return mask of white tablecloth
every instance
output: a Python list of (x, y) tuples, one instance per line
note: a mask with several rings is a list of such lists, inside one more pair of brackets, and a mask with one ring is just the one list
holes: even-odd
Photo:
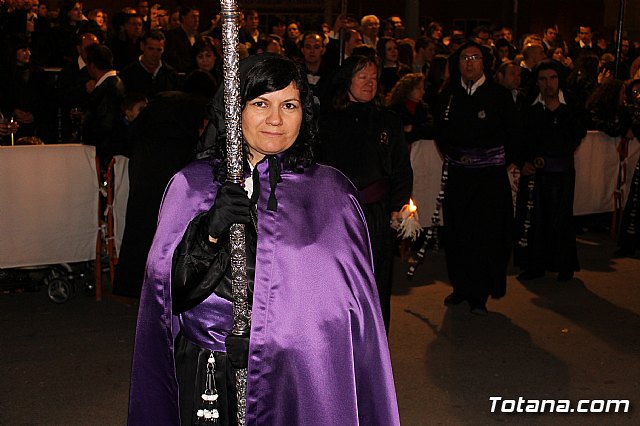
[(96, 168), (94, 147), (82, 145), (42, 145), (32, 146), (0, 147), (0, 268), (41, 265), (91, 260), (95, 259), (98, 228), (98, 198), (99, 188)]
[[(587, 135), (578, 148), (575, 154), (576, 182), (574, 201), (574, 215), (582, 215), (614, 211), (613, 195), (616, 188), (618, 175), (619, 159), (617, 148), (620, 140), (595, 131), (589, 131)], [(623, 188), (622, 199), (623, 207), (628, 195), (634, 169), (640, 155), (640, 143), (634, 138), (628, 145), (628, 156), (625, 163), (626, 173), (626, 182)]]
[[(576, 180), (574, 203), (574, 215), (582, 215), (606, 212), (614, 211), (613, 197), (618, 177), (619, 158), (617, 149), (619, 142), (619, 138), (612, 138), (603, 133), (590, 130), (576, 151), (575, 156)], [(442, 159), (433, 140), (420, 140), (412, 144), (410, 157), (414, 175), (414, 182), (412, 198), (419, 208), (419, 218), (422, 226), (429, 226), (435, 206), (435, 201), (440, 189)], [(624, 165), (626, 172), (626, 182), (622, 192), (623, 206), (627, 197), (635, 166), (640, 156), (640, 143), (634, 139), (628, 144), (628, 157)], [(512, 180), (518, 176), (510, 175)]]

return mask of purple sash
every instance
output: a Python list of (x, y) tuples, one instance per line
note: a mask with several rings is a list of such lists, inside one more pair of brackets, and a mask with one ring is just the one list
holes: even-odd
[(505, 152), (503, 145), (498, 147), (488, 148), (468, 148), (452, 147), (446, 156), (450, 163), (456, 166), (471, 168), (479, 168), (495, 166), (502, 166), (506, 165)]

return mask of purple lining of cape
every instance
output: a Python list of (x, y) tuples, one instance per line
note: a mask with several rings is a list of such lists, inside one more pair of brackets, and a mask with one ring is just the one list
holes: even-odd
[[(266, 162), (258, 165), (261, 192), (258, 204), (258, 238), (247, 389), (247, 425), (291, 426), (364, 425), (399, 425), (399, 418), (387, 341), (381, 317), (364, 217), (357, 201), (356, 190), (344, 176), (333, 168), (314, 165), (301, 174), (283, 172), (277, 191), (278, 212), (266, 211), (269, 186)], [(150, 251), (141, 299), (133, 362), (129, 414), (129, 425), (179, 425), (178, 387), (174, 370), (173, 341), (183, 323), (185, 334), (200, 346), (224, 351), (224, 336), (232, 324), (230, 303), (213, 295), (197, 307), (182, 315), (181, 321), (171, 314), (170, 276), (172, 255), (188, 224), (198, 213), (209, 210), (218, 187), (211, 182), (211, 168), (202, 160), (191, 164), (173, 178), (166, 191), (159, 218), (158, 230)]]

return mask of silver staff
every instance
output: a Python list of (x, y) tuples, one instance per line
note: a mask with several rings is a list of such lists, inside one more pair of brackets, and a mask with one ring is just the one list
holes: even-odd
[[(241, 125), (240, 85), (239, 74), (238, 26), (239, 14), (236, 0), (221, 0), (221, 12), (223, 36), (223, 56), (225, 118), (227, 149), (227, 180), (236, 183), (243, 183), (243, 139)], [(248, 335), (250, 328), (250, 312), (248, 303), (247, 286), (245, 239), (244, 224), (233, 224), (230, 231), (231, 270), (233, 301), (233, 312), (234, 326), (232, 331), (233, 335)], [(247, 369), (236, 370), (236, 380), (238, 407), (237, 418), (239, 426), (245, 426), (246, 404), (246, 391)]]

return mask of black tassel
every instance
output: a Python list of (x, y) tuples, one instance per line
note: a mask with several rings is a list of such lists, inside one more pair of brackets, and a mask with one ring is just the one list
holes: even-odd
[(216, 388), (214, 376), (215, 370), (215, 360), (214, 353), (210, 351), (210, 355), (207, 362), (207, 370), (205, 384), (205, 392), (201, 395), (202, 401), (201, 408), (196, 411), (196, 425), (218, 425), (219, 413), (217, 406), (218, 393)]

